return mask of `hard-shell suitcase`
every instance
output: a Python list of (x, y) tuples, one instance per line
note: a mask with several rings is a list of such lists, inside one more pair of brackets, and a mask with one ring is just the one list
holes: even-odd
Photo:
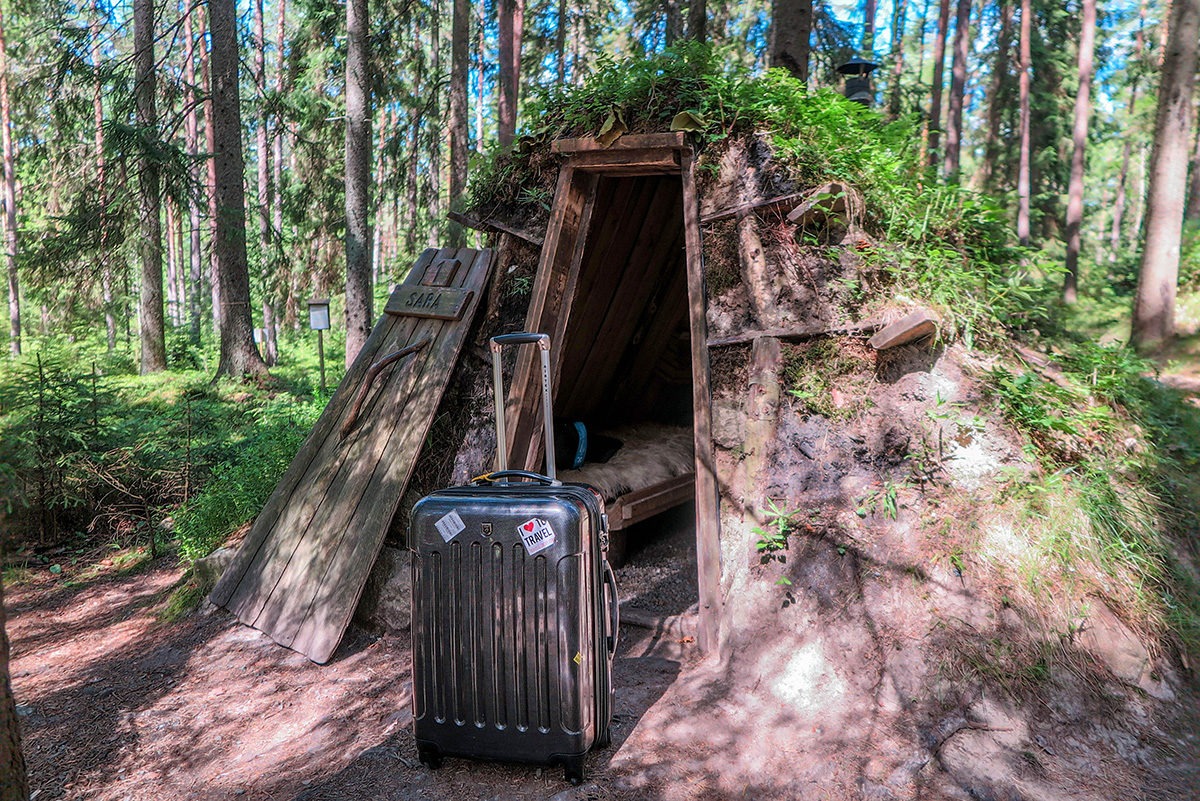
[(615, 579), (606, 559), (607, 523), (601, 496), (586, 485), (563, 484), (555, 479), (547, 334), (500, 335), (491, 341), (497, 413), (497, 443), (505, 443), (500, 352), (502, 345), (536, 343), (541, 352), (548, 475), (506, 470), (503, 445), (497, 447), (497, 470), (462, 486), (432, 493), (414, 506), (409, 541), (413, 554), (413, 606), (412, 610), (414, 731), (421, 762), (436, 768), (444, 755), (563, 765), (567, 781), (582, 782), (585, 756), (591, 747), (608, 745), (613, 695), (611, 673), (619, 622)]

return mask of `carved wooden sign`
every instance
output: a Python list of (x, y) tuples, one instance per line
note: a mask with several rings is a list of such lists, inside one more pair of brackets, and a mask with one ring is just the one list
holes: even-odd
[(418, 286), (399, 292), (394, 292), (385, 307), (385, 313), (397, 316), (458, 320), (473, 294), (471, 290), (458, 289), (446, 287)]

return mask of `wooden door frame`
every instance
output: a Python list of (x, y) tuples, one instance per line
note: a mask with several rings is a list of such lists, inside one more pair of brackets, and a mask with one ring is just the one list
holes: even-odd
[[(606, 149), (592, 138), (557, 140), (551, 151), (566, 157), (559, 174), (553, 207), (534, 283), (524, 330), (549, 333), (556, 346), (563, 342), (579, 277), (600, 176), (629, 177), (656, 175), (680, 175), (682, 190), (693, 389), (693, 424), (696, 482), (696, 536), (699, 600), (698, 646), (706, 655), (718, 651), (721, 616), (721, 548), (720, 503), (712, 439), (712, 414), (702, 239), (694, 169), (694, 154), (683, 133), (625, 136)], [(542, 447), (539, 368), (531, 348), (521, 350), (505, 411), (512, 423), (508, 428), (508, 465), (533, 470), (541, 469)], [(553, 388), (557, 392), (562, 361), (561, 349), (552, 350)]]

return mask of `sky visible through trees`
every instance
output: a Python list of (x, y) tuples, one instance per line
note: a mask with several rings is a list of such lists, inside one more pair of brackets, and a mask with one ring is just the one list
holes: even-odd
[[(445, 215), (461, 205), (463, 179), (500, 146), (505, 80), (516, 82), (516, 135), (538, 131), (531, 101), (559, 84), (578, 85), (599, 62), (651, 53), (693, 35), (692, 6), (672, 0), (496, 0), (465, 4), (444, 0), (371, 0), (366, 11), (367, 119), (355, 128), (358, 92), (347, 92), (347, 6), (330, 0), (237, 2), (236, 11), (245, 209), (217, 209), (214, 149), (211, 82), (229, 68), (212, 48), (210, 2), (159, 0), (153, 4), (153, 85), (139, 80), (134, 10), (151, 4), (2, 0), (6, 78), (3, 105), (11, 132), (12, 203), (6, 202), (5, 249), (10, 325), (19, 323), (22, 340), (8, 333), (9, 350), (56, 335), (78, 341), (104, 331), (104, 349), (133, 352), (142, 371), (154, 372), (217, 340), (248, 348), (244, 335), (220, 337), (222, 308), (249, 309), (256, 340), (270, 364), (277, 357), (279, 333), (302, 326), (307, 299), (331, 296), (342, 331), (346, 328), (347, 242), (352, 254), (354, 298), (382, 296), (422, 248), (450, 243), (462, 234)], [(1018, 185), (1029, 181), (1029, 243), (1048, 261), (1082, 260), (1079, 292), (1132, 292), (1137, 282), (1159, 78), (1167, 35), (1164, 0), (1124, 0), (1098, 9), (1090, 93), (1078, 103), (1082, 3), (1030, 2), (1029, 157), (1021, 158), (1021, 1), (967, 0), (949, 3), (941, 81), (936, 80), (933, 51), (939, 36), (939, 3), (930, 0), (812, 3), (808, 90), (841, 89), (835, 67), (856, 54), (880, 64), (873, 78), (878, 113), (911, 120), (914, 144), (928, 147), (931, 179), (956, 181), (994, 198), (1018, 226)], [(775, 8), (768, 0), (711, 0), (704, 5), (704, 37), (730, 66), (756, 72), (769, 68)], [(220, 298), (218, 220), (231, 213), (244, 221), (249, 299)], [(1073, 132), (1084, 140), (1079, 255), (1067, 254)], [(362, 300), (354, 301), (349, 357), (363, 335)], [(1194, 279), (1190, 239), (1184, 235), (1180, 282)], [(347, 141), (347, 127), (370, 137), (365, 146)], [(153, 307), (163, 306), (164, 334), (159, 334)], [(247, 355), (220, 362), (246, 370)], [(163, 273), (161, 301), (150, 274)], [(356, 153), (355, 170), (346, 170), (346, 153)], [(942, 107), (930, 106), (938, 82)], [(367, 208), (366, 229), (355, 207)]]

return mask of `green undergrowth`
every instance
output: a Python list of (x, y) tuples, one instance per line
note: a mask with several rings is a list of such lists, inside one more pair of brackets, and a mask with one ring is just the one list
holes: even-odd
[(757, 136), (769, 139), (775, 164), (801, 192), (834, 180), (862, 195), (861, 223), (877, 244), (861, 252), (871, 279), (861, 290), (864, 295), (886, 294), (929, 303), (944, 311), (944, 335), (973, 342), (993, 336), (1005, 326), (1027, 325), (1042, 318), (1048, 294), (1045, 278), (1056, 270), (1013, 246), (1011, 226), (997, 202), (956, 185), (929, 178), (922, 163), (920, 121), (912, 117), (892, 121), (829, 90), (812, 93), (783, 70), (747, 72), (717, 49), (687, 41), (648, 58), (602, 61), (581, 87), (551, 88), (530, 103), (528, 118), (532, 122), (512, 153), (495, 152), (472, 177), (470, 206), (485, 218), (500, 208), (513, 218), (544, 216), (551, 202), (558, 161), (548, 156), (550, 141), (564, 137), (594, 136), (606, 140), (626, 131), (631, 134), (686, 129), (698, 151), (698, 171), (715, 171), (719, 155), (730, 142)]
[[(264, 382), (216, 381), (208, 371), (181, 369), (149, 376), (136, 375), (121, 352), (91, 356), (86, 344), (50, 340), (34, 343), (38, 349), (20, 360), (0, 363), (0, 545), (12, 558), (34, 567), (64, 567), (62, 554), (70, 555), (63, 581), (83, 569), (80, 559), (101, 558), (112, 548), (143, 547), (155, 554), (178, 538), (179, 552), (188, 560), (204, 554), (260, 508), (325, 404), (317, 391), (315, 354), (304, 353), (306, 342), (286, 343), (286, 358)], [(340, 366), (328, 365), (331, 385), (340, 376)]]
[(1196, 544), (1200, 536), (1200, 410), (1179, 393), (1153, 380), (1153, 365), (1122, 346), (1103, 346), (1087, 342), (1063, 346), (1056, 367), (1037, 369), (996, 366), (985, 375), (986, 387), (1005, 419), (1028, 438), (1026, 448), (1034, 464), (1033, 475), (1013, 474), (999, 486), (993, 532), (1004, 529), (1010, 536), (996, 536), (989, 551), (1015, 571), (1027, 590), (1047, 601), (1052, 594), (1082, 607), (1090, 594), (1102, 597), (1151, 639), (1170, 639), (1190, 654), (1200, 654), (1200, 588), (1189, 565), (1197, 560)]

